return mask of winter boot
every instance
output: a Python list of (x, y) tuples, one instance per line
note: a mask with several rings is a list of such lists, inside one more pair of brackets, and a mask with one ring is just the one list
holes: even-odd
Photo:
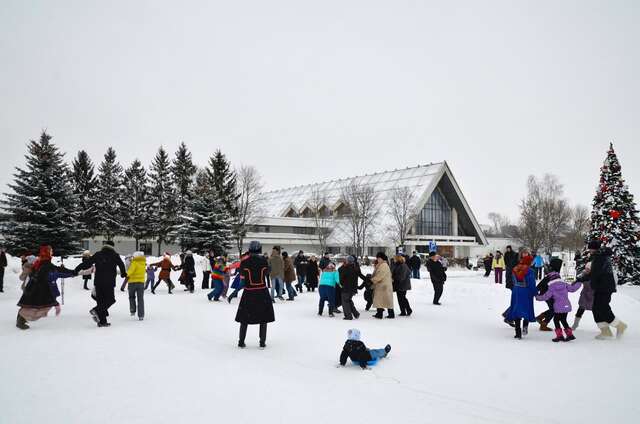
[(555, 330), (556, 337), (551, 341), (556, 342), (565, 341), (565, 339), (563, 335), (562, 329), (559, 328)]
[(389, 344), (387, 345), (386, 345), (384, 349), (386, 354), (385, 353), (385, 358), (389, 354), (391, 350), (391, 346)]
[(385, 317), (389, 319), (394, 319), (395, 317), (395, 311), (392, 309), (388, 309), (388, 315)]
[(574, 322), (571, 328), (574, 332), (579, 326), (580, 320), (581, 322), (581, 317), (576, 316), (574, 320)]
[(611, 324), (612, 327), (616, 328), (616, 338), (621, 338), (623, 335), (628, 326), (627, 325), (627, 324), (623, 322), (616, 318)]
[(608, 323), (604, 322), (603, 323), (599, 323), (597, 324), (601, 332), (596, 337), (595, 335), (595, 339), (600, 340), (607, 340), (613, 338), (613, 334), (610, 328)]
[(16, 323), (16, 327), (22, 330), (26, 330), (30, 328), (27, 324), (27, 322), (24, 317), (23, 317), (19, 314), (18, 313)]
[(319, 306), (318, 315), (321, 316), (323, 315), (323, 312), (324, 306), (322, 305)]
[(92, 318), (96, 324), (99, 323), (99, 318), (97, 312), (95, 308), (92, 308), (89, 312)]
[(100, 328), (106, 327), (110, 327), (111, 325), (110, 323), (106, 322), (102, 323), (100, 322), (96, 325)]
[(573, 334), (573, 330), (570, 328), (566, 328), (565, 331), (566, 336), (565, 341), (568, 342), (576, 339), (574, 335)]
[(528, 325), (524, 325), (522, 330), (522, 334), (523, 336), (527, 336), (528, 334)]
[(335, 309), (332, 309), (330, 306), (329, 311), (329, 317), (335, 317), (334, 313), (335, 311)]
[(383, 309), (378, 309), (377, 312), (373, 317), (377, 319), (382, 319), (383, 317)]
[(84, 290), (89, 290), (88, 285), (87, 287), (88, 281), (89, 280), (85, 280), (84, 283)]
[(517, 339), (522, 339), (522, 331), (520, 327), (515, 327), (515, 334), (514, 338)]
[(544, 318), (544, 314), (540, 315), (541, 316), (536, 317), (536, 321), (539, 323), (540, 327), (539, 326), (539, 331), (548, 332), (553, 331), (552, 329), (548, 327), (548, 323)]

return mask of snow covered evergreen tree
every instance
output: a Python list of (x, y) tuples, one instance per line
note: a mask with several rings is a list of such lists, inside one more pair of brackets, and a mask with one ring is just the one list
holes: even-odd
[(123, 207), (122, 211), (124, 234), (135, 239), (135, 249), (139, 251), (139, 241), (149, 236), (151, 229), (148, 221), (150, 213), (151, 205), (147, 175), (146, 171), (140, 161), (136, 159), (125, 172), (124, 179), (124, 186)]
[(182, 249), (187, 249), (191, 244), (188, 235), (181, 232), (184, 228), (184, 218), (189, 212), (192, 205), (193, 198), (194, 178), (198, 168), (193, 164), (192, 155), (189, 151), (184, 142), (180, 144), (173, 160), (171, 169), (176, 193), (176, 215), (177, 219), (176, 226), (172, 232), (172, 238), (179, 241)]
[(39, 141), (29, 141), (25, 168), (16, 168), (13, 184), (8, 185), (14, 192), (6, 194), (2, 204), (2, 220), (3, 234), (8, 251), (16, 256), (27, 251), (37, 253), (40, 244), (50, 244), (54, 249), (54, 255), (66, 256), (76, 253), (80, 250), (77, 218), (74, 209), (74, 196), (68, 167), (64, 161), (64, 156), (51, 141), (52, 137), (43, 131)]
[(209, 166), (207, 170), (208, 175), (219, 198), (224, 208), (232, 219), (237, 216), (237, 198), (236, 175), (225, 155), (218, 149), (209, 161)]
[(171, 164), (168, 155), (162, 146), (158, 151), (151, 166), (149, 178), (150, 182), (150, 198), (151, 202), (149, 224), (152, 233), (156, 238), (158, 245), (158, 257), (162, 252), (162, 244), (172, 241), (171, 232), (175, 230), (176, 222), (176, 202), (174, 182), (171, 171)]
[(184, 242), (189, 244), (192, 248), (201, 251), (211, 250), (217, 255), (223, 254), (231, 246), (232, 232), (232, 223), (214, 187), (209, 175), (206, 171), (201, 171), (197, 174), (193, 200), (190, 210), (185, 216), (179, 232), (184, 238)]
[(76, 196), (76, 210), (78, 218), (78, 230), (82, 237), (91, 237), (97, 235), (98, 221), (97, 194), (97, 179), (95, 175), (94, 166), (86, 151), (81, 150), (77, 155), (72, 164), (72, 171), (71, 175), (74, 195)]
[(105, 154), (103, 162), (99, 166), (97, 199), (98, 217), (98, 225), (99, 233), (104, 236), (107, 240), (111, 240), (117, 235), (123, 234), (124, 228), (122, 224), (123, 196), (124, 192), (123, 187), (123, 168), (117, 160), (116, 151), (110, 146)]
[(602, 167), (599, 185), (593, 201), (593, 208), (591, 214), (591, 228), (587, 240), (597, 239), (614, 251), (613, 260), (618, 272), (620, 284), (631, 282), (635, 284), (640, 284), (640, 224), (634, 198), (622, 177), (620, 164), (611, 142), (607, 156)]

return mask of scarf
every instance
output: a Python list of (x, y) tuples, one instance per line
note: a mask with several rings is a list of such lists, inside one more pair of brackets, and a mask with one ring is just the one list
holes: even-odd
[(524, 281), (525, 277), (528, 272), (533, 261), (533, 257), (529, 255), (527, 256), (523, 256), (520, 261), (518, 265), (513, 269), (513, 273), (516, 277), (517, 280), (521, 282)]

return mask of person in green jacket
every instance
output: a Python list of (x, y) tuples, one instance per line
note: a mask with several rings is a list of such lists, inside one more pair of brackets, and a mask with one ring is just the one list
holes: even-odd
[[(140, 322), (144, 319), (145, 312), (144, 303), (144, 291), (146, 279), (146, 259), (143, 252), (135, 252), (131, 261), (131, 264), (127, 272), (130, 310), (132, 318), (137, 312)], [(136, 303), (136, 297), (137, 299), (137, 306)]]

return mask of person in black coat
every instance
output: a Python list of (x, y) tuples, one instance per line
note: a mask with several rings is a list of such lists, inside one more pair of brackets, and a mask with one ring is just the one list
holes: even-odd
[(61, 309), (56, 297), (52, 291), (49, 280), (50, 273), (54, 272), (67, 273), (73, 276), (73, 271), (67, 269), (62, 266), (54, 266), (51, 261), (53, 253), (52, 247), (47, 245), (40, 246), (40, 252), (38, 258), (33, 265), (32, 277), (28, 280), (18, 304), (20, 308), (17, 315), (16, 326), (23, 330), (30, 329), (26, 321), (35, 321), (41, 318), (46, 317), (51, 308), (55, 308), (57, 316), (60, 314)]
[(411, 277), (412, 273), (407, 265), (403, 256), (398, 255), (395, 259), (395, 264), (392, 270), (392, 274), (393, 288), (396, 293), (400, 309), (400, 316), (409, 316), (413, 313), (406, 295), (407, 295), (407, 291), (411, 290)]
[(342, 286), (341, 299), (344, 315), (344, 320), (351, 320), (355, 317), (357, 320), (361, 314), (357, 310), (353, 301), (353, 296), (357, 294), (358, 288), (358, 279), (362, 274), (354, 256), (348, 256), (345, 263), (338, 269), (340, 282)]
[(435, 252), (429, 252), (429, 259), (426, 264), (434, 290), (433, 305), (440, 305), (440, 299), (443, 293), (443, 288), (447, 278), (446, 272), (443, 266), (438, 259), (438, 257)]
[(302, 293), (304, 284), (306, 284), (307, 268), (308, 260), (301, 249), (294, 260), (294, 264), (298, 283), (296, 286), (297, 291)]
[(420, 270), (422, 263), (422, 262), (419, 255), (414, 251), (412, 256), (408, 259), (407, 264), (411, 270), (412, 272), (412, 278), (416, 279), (420, 279)]
[(267, 324), (275, 321), (273, 303), (267, 287), (266, 277), (269, 267), (267, 259), (262, 254), (262, 247), (259, 241), (252, 241), (249, 246), (249, 256), (242, 261), (237, 272), (240, 272), (244, 287), (243, 293), (238, 308), (235, 321), (240, 323), (240, 327), (238, 347), (242, 348), (246, 347), (245, 342), (248, 325), (259, 325), (260, 347), (266, 348)]
[(0, 250), (0, 293), (4, 292), (3, 288), (4, 280), (5, 268), (6, 268), (8, 264), (6, 254), (4, 248), (3, 248), (1, 249)]
[(176, 269), (182, 270), (182, 274), (180, 278), (183, 285), (187, 286), (186, 287), (185, 291), (189, 291), (190, 293), (194, 293), (196, 272), (195, 269), (195, 261), (192, 252), (189, 250), (185, 252), (185, 253), (180, 266)]
[(87, 265), (95, 265), (95, 275), (94, 280), (96, 307), (89, 311), (99, 327), (109, 327), (111, 324), (107, 322), (108, 310), (116, 301), (114, 291), (116, 281), (117, 269), (119, 269), (122, 278), (127, 278), (126, 268), (119, 254), (115, 251), (113, 241), (106, 241), (102, 249), (90, 257), (87, 263), (78, 265), (74, 271), (75, 276)]
[(610, 327), (616, 328), (617, 332), (617, 337), (621, 337), (628, 326), (616, 317), (613, 312), (610, 305), (612, 294), (616, 292), (616, 276), (615, 278), (611, 257), (613, 253), (609, 247), (602, 248), (600, 240), (594, 240), (588, 243), (588, 248), (591, 254), (592, 259), (591, 266), (591, 288), (594, 294), (593, 303), (593, 313), (594, 319), (601, 332), (596, 338), (600, 340), (606, 339), (613, 336)]
[(364, 343), (360, 339), (361, 335), (359, 330), (355, 329), (350, 329), (348, 332), (348, 338), (341, 352), (339, 360), (341, 366), (345, 366), (347, 362), (347, 359), (351, 359), (354, 363), (359, 365), (362, 369), (366, 369), (369, 361), (380, 359), (387, 357), (392, 348), (389, 344), (383, 349), (368, 349)]
[[(85, 250), (82, 255), (82, 263), (81, 261), (82, 266), (81, 270), (86, 270), (91, 269), (92, 265), (89, 262), (90, 256), (91, 258), (91, 253), (87, 250)], [(84, 290), (90, 290), (88, 287), (88, 283), (91, 279), (91, 274), (87, 274), (83, 276), (84, 286), (83, 285)]]
[(491, 273), (492, 269), (492, 266), (494, 257), (492, 253), (488, 253), (490, 254), (484, 258), (483, 262), (485, 270), (484, 278), (485, 277), (489, 277)]
[(306, 269), (306, 279), (307, 291), (314, 291), (318, 287), (320, 270), (315, 256), (311, 256), (311, 257), (307, 264)]
[(519, 261), (519, 257), (518, 253), (514, 251), (510, 245), (505, 248), (506, 250), (504, 255), (505, 267), (505, 280), (506, 288), (511, 290), (514, 284), (513, 279), (513, 268), (518, 265)]

